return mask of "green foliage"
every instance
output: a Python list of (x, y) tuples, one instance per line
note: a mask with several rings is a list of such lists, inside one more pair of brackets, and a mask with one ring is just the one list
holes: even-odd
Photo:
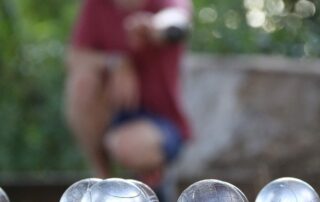
[[(64, 124), (62, 109), (64, 74), (63, 56), (64, 48), (70, 27), (71, 21), (74, 17), (75, 9), (73, 0), (66, 3), (62, 1), (38, 1), (22, 0), (18, 1), (6, 0), (0, 0), (0, 26), (1, 30), (0, 39), (1, 45), (0, 68), (0, 171), (30, 171), (57, 170), (83, 168), (83, 162)], [(47, 12), (41, 9), (54, 9)]]
[[(253, 28), (248, 25), (246, 21), (246, 10), (244, 6), (244, 1), (220, 0), (213, 1), (209, 0), (198, 0), (194, 2), (195, 11), (194, 14), (194, 30), (190, 45), (193, 50), (198, 51), (213, 52), (218, 54), (251, 53), (282, 54), (295, 57), (315, 57), (320, 55), (320, 26), (319, 28), (320, 18), (319, 11), (317, 10), (315, 15), (307, 18), (301, 18), (294, 14), (293, 8), (297, 0), (286, 0), (284, 13), (288, 14), (281, 16), (272, 16), (267, 14), (267, 18), (271, 20), (276, 21), (278, 26), (276, 31), (268, 33), (261, 28)], [(211, 8), (216, 12), (211, 15), (215, 14), (216, 21), (212, 22), (204, 22), (201, 19), (201, 12), (204, 8)], [(314, 0), (313, 2), (317, 9), (320, 9), (320, 0)], [(237, 27), (228, 25), (228, 19), (233, 20)], [(230, 13), (236, 16), (230, 17)], [(266, 2), (276, 0), (267, 0)], [(210, 20), (210, 11), (208, 14)]]
[[(65, 45), (67, 44), (70, 31), (79, 5), (79, 1), (73, 0), (0, 0), (0, 171), (20, 171), (69, 170), (84, 168), (83, 159), (66, 128), (63, 118), (63, 104), (64, 68), (63, 61)], [(319, 16), (318, 11), (314, 17), (303, 19), (290, 15), (284, 17), (272, 18), (279, 24), (278, 31), (269, 33), (260, 28), (256, 29), (249, 27), (246, 21), (246, 11), (243, 5), (243, 1), (227, 0), (195, 0), (194, 5), (194, 25), (190, 45), (191, 49), (197, 51), (205, 51), (219, 54), (254, 53), (282, 54), (299, 57), (306, 56), (320, 56), (320, 35)], [(295, 0), (286, 0), (286, 8), (288, 12), (292, 11)], [(314, 0), (315, 5), (319, 8), (319, 0)], [(212, 8), (209, 12), (205, 12), (202, 8)], [(201, 19), (209, 16), (209, 20), (205, 21)]]

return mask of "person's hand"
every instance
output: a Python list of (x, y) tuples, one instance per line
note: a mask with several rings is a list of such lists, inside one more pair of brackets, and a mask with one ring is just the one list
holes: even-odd
[(136, 73), (130, 60), (126, 58), (123, 58), (116, 68), (115, 66), (110, 73), (110, 77), (108, 81), (108, 84), (110, 92), (110, 97), (112, 105), (116, 110), (134, 110), (138, 107), (139, 103), (139, 84)]
[(143, 12), (139, 12), (128, 17), (125, 21), (125, 28), (127, 32), (128, 36), (129, 44), (132, 48), (136, 49), (140, 49), (148, 44), (158, 45), (161, 44), (161, 39), (159, 34), (156, 30), (153, 25), (153, 21), (152, 20), (154, 15), (151, 13)]

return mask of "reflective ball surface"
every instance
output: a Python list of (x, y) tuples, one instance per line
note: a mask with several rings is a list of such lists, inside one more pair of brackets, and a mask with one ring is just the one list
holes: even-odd
[(9, 202), (9, 198), (8, 197), (2, 188), (0, 188), (0, 202)]
[(320, 199), (318, 195), (314, 189), (308, 184), (300, 179), (286, 177), (284, 178), (280, 178), (271, 182), (264, 187), (259, 193), (256, 199), (256, 202), (320, 202)]
[(65, 191), (60, 200), (60, 202), (80, 202), (85, 193), (88, 192), (93, 185), (100, 181), (102, 181), (101, 179), (93, 178), (87, 178), (89, 179), (84, 179), (77, 182), (72, 185)]
[(178, 202), (248, 202), (248, 201), (245, 195), (235, 186), (229, 183), (222, 181), (213, 179), (209, 179), (207, 180), (203, 180), (195, 183), (190, 186), (185, 190), (183, 191), (178, 200)]
[(154, 191), (147, 185), (139, 181), (130, 179), (130, 180), (127, 181), (131, 182), (140, 188), (147, 198), (147, 201), (150, 202), (159, 202), (159, 200)]
[(86, 193), (82, 199), (81, 202), (148, 202), (148, 201), (141, 189), (133, 183), (127, 180), (116, 178), (110, 178), (112, 179), (107, 179), (102, 181), (98, 183), (93, 186), (92, 187), (89, 192)]

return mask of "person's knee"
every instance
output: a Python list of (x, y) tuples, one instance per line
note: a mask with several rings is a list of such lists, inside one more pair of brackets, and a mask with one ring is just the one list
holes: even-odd
[(121, 127), (113, 131), (108, 134), (105, 140), (105, 144), (112, 158), (120, 163), (126, 167), (137, 171), (141, 171), (155, 168), (163, 164), (164, 158), (162, 147), (162, 140), (158, 131), (150, 125), (144, 123), (138, 122), (134, 124), (129, 124)]

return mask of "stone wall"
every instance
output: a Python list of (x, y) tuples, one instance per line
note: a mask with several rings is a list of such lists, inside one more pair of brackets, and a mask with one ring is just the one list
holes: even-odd
[(320, 189), (320, 61), (308, 59), (290, 59), (277, 56), (212, 56), (211, 55), (193, 55), (186, 59), (183, 70), (183, 82), (184, 104), (193, 126), (194, 137), (181, 156), (179, 163), (175, 164), (172, 172), (177, 174), (179, 184), (181, 189), (195, 181), (206, 178), (216, 178), (226, 180), (237, 185), (244, 190), (252, 201), (259, 190), (267, 183), (273, 179), (286, 176), (298, 177), (310, 183), (318, 192)]

